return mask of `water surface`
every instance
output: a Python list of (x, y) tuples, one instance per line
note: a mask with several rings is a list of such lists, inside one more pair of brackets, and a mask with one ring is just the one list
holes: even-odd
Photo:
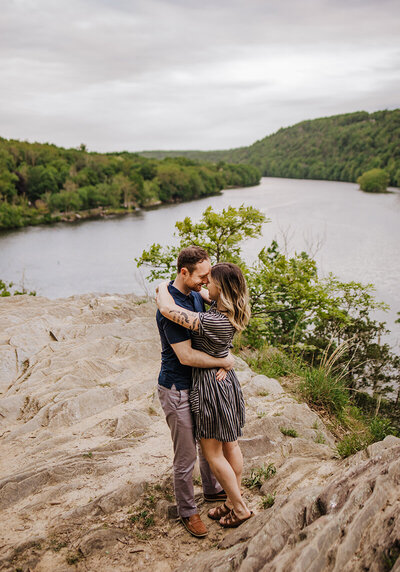
[(375, 284), (378, 298), (390, 304), (392, 309), (387, 319), (395, 333), (394, 319), (400, 308), (400, 193), (396, 191), (388, 194), (369, 194), (359, 191), (356, 184), (321, 181), (263, 178), (259, 186), (225, 191), (220, 195), (177, 205), (169, 205), (120, 217), (74, 223), (60, 223), (50, 226), (31, 227), (0, 233), (0, 278), (18, 283), (24, 278), (26, 287), (37, 290), (38, 294), (53, 298), (88, 292), (133, 292), (139, 294), (153, 290), (144, 281), (145, 272), (136, 269), (134, 258), (155, 241), (165, 245), (173, 243), (174, 222), (190, 215), (196, 221), (210, 203), (217, 211), (227, 206), (251, 205), (263, 211), (272, 221), (263, 227), (263, 237), (246, 242), (243, 250), (247, 259), (254, 259), (258, 251), (275, 237), (290, 252), (303, 249), (314, 252), (322, 276), (331, 271), (343, 279)]

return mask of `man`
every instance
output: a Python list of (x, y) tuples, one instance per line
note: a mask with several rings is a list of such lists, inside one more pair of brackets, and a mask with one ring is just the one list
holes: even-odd
[[(174, 323), (163, 316), (157, 311), (157, 323), (161, 339), (162, 351), (161, 369), (158, 380), (158, 394), (171, 434), (174, 450), (173, 470), (174, 476), (174, 489), (179, 515), (183, 524), (192, 535), (198, 537), (206, 536), (207, 530), (199, 515), (195, 501), (192, 475), (196, 457), (196, 445), (193, 434), (193, 424), (189, 401), (189, 391), (191, 384), (191, 367), (232, 369), (234, 362), (233, 356), (229, 355), (225, 358), (215, 358), (205, 353), (192, 349), (190, 331), (182, 326)], [(200, 247), (192, 246), (181, 250), (177, 262), (177, 277), (167, 288), (178, 305), (191, 311), (204, 312), (204, 302), (200, 293), (202, 286), (208, 284), (211, 267), (207, 252)], [(199, 450), (199, 460), (205, 501), (226, 500), (226, 494), (212, 473), (206, 460)]]

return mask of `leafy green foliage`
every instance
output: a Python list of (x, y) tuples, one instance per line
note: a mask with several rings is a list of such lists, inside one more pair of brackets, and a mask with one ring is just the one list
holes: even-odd
[(387, 172), (382, 169), (375, 168), (368, 171), (362, 174), (357, 180), (361, 190), (368, 192), (382, 192), (386, 191), (389, 183), (390, 178)]
[[(400, 390), (399, 378), (398, 382), (397, 395), (397, 399), (393, 400), (386, 399), (379, 394), (375, 395), (370, 395), (365, 392), (355, 392), (351, 399), (361, 411), (362, 410), (368, 419), (376, 419), (378, 414), (384, 419), (390, 419), (391, 425), (391, 434), (400, 435), (400, 408), (399, 406)], [(370, 432), (374, 433), (376, 429), (372, 428)]]
[(6, 297), (19, 295), (23, 295), (27, 294), (31, 296), (35, 296), (37, 292), (33, 291), (27, 291), (24, 286), (20, 286), (19, 289), (15, 287), (13, 282), (6, 283), (0, 279), (0, 297)]
[(375, 416), (369, 418), (368, 413), (360, 411), (354, 406), (352, 410), (353, 417), (358, 417), (361, 422), (360, 427), (352, 431), (348, 434), (338, 443), (337, 448), (338, 452), (343, 458), (353, 454), (358, 451), (365, 448), (371, 444), (382, 440), (389, 435), (400, 436), (400, 431), (394, 425), (392, 420), (385, 417)]
[(263, 248), (258, 256), (258, 260), (249, 271), (247, 277), (252, 307), (252, 326), (249, 341), (255, 346), (264, 344), (263, 340), (274, 341), (274, 345), (285, 346), (302, 342), (304, 332), (307, 328), (309, 309), (318, 305), (322, 294), (318, 281), (316, 263), (304, 252), (289, 258), (280, 252), (277, 242), (273, 241), (268, 248)]
[(370, 444), (366, 434), (352, 433), (345, 436), (337, 445), (337, 450), (339, 455), (344, 458), (354, 454), (359, 451), (366, 448)]
[[(268, 375), (270, 368), (269, 362), (272, 361), (272, 368), (276, 368), (274, 362), (279, 355), (284, 356), (286, 360), (281, 360), (282, 367), (278, 368), (276, 377), (281, 378), (286, 387), (291, 388), (299, 398), (306, 401), (311, 408), (329, 418), (330, 429), (342, 437), (338, 445), (338, 454), (344, 457), (351, 455), (372, 443), (383, 439), (388, 435), (400, 436), (400, 412), (398, 406), (398, 401), (384, 399), (381, 394), (374, 396), (362, 391), (351, 392), (342, 385), (342, 380), (331, 377), (331, 363), (327, 359), (322, 366), (315, 368), (308, 365), (297, 356), (278, 351), (274, 348), (265, 347), (258, 350), (241, 349), (240, 354), (251, 366), (256, 372)], [(317, 421), (311, 426), (316, 432), (314, 441), (322, 444), (326, 442), (324, 435), (319, 429), (319, 425)], [(280, 412), (276, 412), (272, 415), (279, 416)]]
[(58, 220), (60, 213), (72, 213), (94, 209), (109, 209), (119, 212), (166, 202), (183, 201), (218, 194), (225, 187), (258, 185), (261, 173), (254, 166), (203, 163), (182, 158), (157, 161), (126, 152), (105, 154), (89, 153), (83, 144), (77, 149), (63, 149), (53, 145), (22, 142), (0, 138), (0, 228), (16, 228), (22, 226)]
[(277, 242), (273, 242), (270, 247), (262, 250), (255, 265), (249, 269), (247, 274), (252, 308), (252, 320), (243, 337), (251, 346), (261, 348), (266, 343), (296, 353), (306, 362), (316, 365), (320, 364), (327, 352), (336, 355), (332, 373), (345, 377), (346, 387), (357, 388), (370, 386), (375, 391), (383, 392), (391, 390), (392, 385), (396, 383), (399, 376), (400, 358), (394, 354), (388, 344), (380, 342), (380, 338), (388, 332), (385, 323), (373, 319), (371, 313), (377, 310), (387, 310), (387, 305), (376, 301), (373, 295), (374, 286), (351, 282), (343, 282), (331, 275), (323, 279), (319, 278), (315, 262), (304, 251), (289, 257), (280, 252)]
[(144, 528), (148, 528), (154, 524), (154, 515), (149, 512), (151, 511), (147, 510), (142, 510), (129, 517), (129, 520), (133, 523), (141, 523)]
[[(242, 206), (238, 209), (229, 207), (218, 214), (208, 207), (198, 223), (193, 223), (189, 217), (176, 223), (179, 245), (165, 248), (155, 243), (137, 259), (137, 265), (151, 266), (150, 280), (171, 277), (175, 274), (175, 261), (180, 248), (196, 243), (208, 250), (212, 263), (222, 260), (238, 262), (245, 273), (249, 287), (252, 316), (249, 326), (242, 334), (241, 343), (260, 350), (275, 347), (274, 355), (263, 363), (269, 369), (266, 375), (285, 375), (284, 371), (297, 374), (304, 378), (302, 393), (330, 411), (340, 414), (348, 400), (347, 391), (369, 387), (375, 395), (388, 393), (399, 383), (400, 357), (395, 355), (389, 345), (380, 341), (381, 337), (388, 332), (385, 323), (372, 319), (372, 312), (388, 309), (386, 305), (375, 300), (372, 285), (365, 285), (355, 282), (343, 282), (331, 275), (323, 279), (319, 277), (315, 261), (305, 251), (289, 256), (281, 252), (276, 241), (261, 250), (255, 263), (249, 268), (241, 258), (241, 244), (246, 238), (259, 236), (266, 217), (256, 209)], [(312, 372), (309, 365), (317, 366)]]
[(243, 266), (244, 264), (240, 257), (241, 243), (248, 238), (253, 238), (261, 235), (262, 224), (268, 221), (263, 213), (252, 207), (244, 207), (243, 205), (236, 209), (230, 206), (219, 213), (215, 212), (210, 205), (204, 212), (199, 222), (194, 224), (188, 216), (182, 221), (176, 222), (177, 236), (180, 243), (176, 246), (163, 247), (159, 244), (154, 244), (147, 250), (143, 251), (141, 257), (135, 259), (138, 267), (143, 265), (151, 267), (149, 278), (151, 282), (158, 279), (173, 277), (176, 273), (176, 261), (178, 253), (182, 248), (192, 245), (200, 246), (206, 249), (209, 254), (212, 264), (221, 261), (234, 262)]
[(149, 157), (181, 156), (206, 161), (226, 161), (233, 163), (255, 165), (265, 176), (346, 181), (355, 182), (365, 171), (376, 168), (385, 169), (390, 178), (390, 185), (400, 187), (400, 156), (398, 150), (400, 135), (400, 109), (368, 113), (363, 111), (304, 121), (290, 127), (281, 129), (249, 146), (225, 151), (147, 152), (141, 155)]
[(372, 442), (380, 441), (384, 439), (387, 435), (396, 435), (399, 433), (393, 425), (391, 420), (386, 418), (379, 417), (375, 417), (370, 421), (369, 428), (371, 435)]

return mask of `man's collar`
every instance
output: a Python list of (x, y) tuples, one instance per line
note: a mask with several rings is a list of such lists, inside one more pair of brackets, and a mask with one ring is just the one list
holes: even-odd
[(170, 281), (168, 288), (171, 294), (173, 294), (179, 298), (179, 296), (182, 300), (186, 300), (188, 297), (192, 297), (192, 292), (186, 295), (174, 286), (173, 285), (173, 281)]

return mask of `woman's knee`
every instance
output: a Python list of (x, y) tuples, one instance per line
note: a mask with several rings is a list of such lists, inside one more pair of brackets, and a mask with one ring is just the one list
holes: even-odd
[(231, 453), (235, 452), (240, 451), (239, 445), (238, 441), (235, 441), (231, 442), (225, 442), (222, 444), (223, 452), (228, 454)]
[(219, 456), (223, 455), (222, 443), (214, 439), (200, 439), (200, 445), (204, 456), (210, 463), (210, 459), (214, 459)]

